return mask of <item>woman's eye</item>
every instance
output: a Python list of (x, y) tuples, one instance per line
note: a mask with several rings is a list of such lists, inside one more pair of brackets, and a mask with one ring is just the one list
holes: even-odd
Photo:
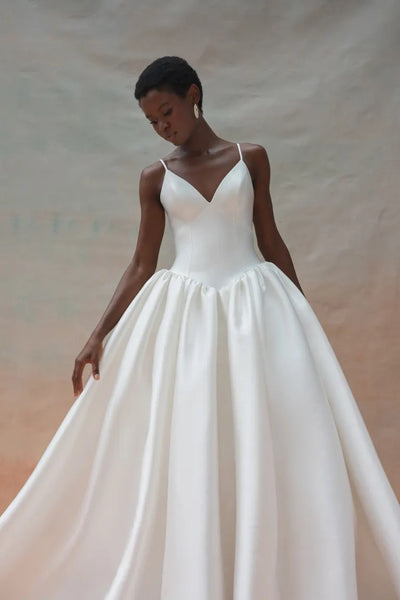
[[(162, 116), (168, 116), (172, 113), (172, 109), (170, 109)], [(150, 125), (154, 125), (158, 122), (154, 121), (149, 121)]]

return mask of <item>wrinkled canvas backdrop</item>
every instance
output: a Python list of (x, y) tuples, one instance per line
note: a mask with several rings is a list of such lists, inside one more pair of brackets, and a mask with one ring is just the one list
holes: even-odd
[[(175, 0), (166, 3), (107, 0), (2, 0), (0, 5), (1, 207), (1, 310), (0, 501), (2, 510), (24, 483), (74, 400), (71, 379), (74, 360), (98, 321), (134, 251), (140, 216), (138, 181), (141, 168), (172, 151), (172, 146), (156, 136), (133, 97), (134, 84), (144, 66), (165, 54), (183, 56), (196, 68), (204, 87), (204, 116), (219, 135), (232, 141), (261, 143), (269, 153), (272, 174), (271, 189), (277, 224), (291, 252), (302, 287), (328, 335), (351, 386), (393, 487), (400, 494), (399, 385), (400, 334), (399, 315), (399, 125), (399, 52), (400, 6), (397, 0), (347, 1), (223, 2)], [(170, 266), (173, 255), (172, 238), (167, 226), (157, 268)]]

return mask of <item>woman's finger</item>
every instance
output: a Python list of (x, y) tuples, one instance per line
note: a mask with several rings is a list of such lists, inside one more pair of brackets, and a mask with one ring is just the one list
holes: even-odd
[(93, 362), (92, 367), (92, 371), (93, 377), (96, 379), (100, 379), (99, 366), (98, 360), (97, 360)]
[(78, 357), (75, 361), (74, 371), (73, 372), (72, 379), (73, 383), (74, 395), (76, 396), (80, 394), (82, 390), (82, 375), (83, 369), (85, 365)]

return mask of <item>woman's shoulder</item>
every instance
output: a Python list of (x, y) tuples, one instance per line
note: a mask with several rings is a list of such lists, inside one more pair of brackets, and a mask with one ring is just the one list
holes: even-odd
[(263, 145), (251, 142), (241, 142), (236, 141), (236, 142), (224, 140), (227, 145), (235, 146), (239, 145), (242, 152), (243, 157), (245, 155), (250, 157), (255, 156), (259, 156), (266, 153), (265, 147)]
[(267, 152), (265, 147), (262, 145), (257, 143), (245, 142), (240, 142), (240, 146), (243, 153), (250, 157), (254, 157), (256, 159), (265, 156)]
[(266, 172), (269, 177), (270, 169), (269, 158), (265, 147), (261, 144), (253, 143), (240, 143), (243, 159), (249, 170), (252, 179), (254, 182), (260, 172)]
[(142, 168), (139, 178), (139, 190), (144, 193), (151, 194), (158, 196), (160, 193), (165, 169), (160, 159), (150, 164)]

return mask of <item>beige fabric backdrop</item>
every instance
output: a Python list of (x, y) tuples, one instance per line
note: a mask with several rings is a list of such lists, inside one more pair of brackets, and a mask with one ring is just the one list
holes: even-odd
[[(2, 0), (0, 7), (1, 205), (1, 300), (0, 509), (4, 508), (24, 483), (74, 400), (71, 381), (73, 362), (105, 308), (133, 252), (139, 223), (138, 177), (141, 169), (173, 148), (154, 134), (133, 98), (134, 83), (142, 69), (156, 57), (168, 54), (182, 55), (195, 67), (204, 85), (204, 116), (219, 135), (233, 141), (262, 143), (268, 150), (272, 171), (271, 189), (278, 226), (291, 252), (301, 284), (337, 354), (394, 489), (400, 495), (399, 387), (400, 332), (399, 313), (399, 149), (399, 51), (400, 5), (397, 0), (377, 0), (366, 3), (354, 0), (260, 2), (255, 0), (224, 2), (176, 0), (167, 3), (108, 0)], [(173, 259), (171, 234), (166, 228), (158, 268), (167, 267)]]

